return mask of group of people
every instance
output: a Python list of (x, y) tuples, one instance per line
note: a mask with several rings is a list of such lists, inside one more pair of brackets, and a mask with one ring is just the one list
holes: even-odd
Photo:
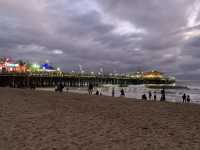
[[(88, 94), (91, 95), (93, 94), (93, 88), (94, 88), (92, 84), (90, 83), (88, 87)], [(123, 88), (120, 90), (120, 96), (125, 96), (125, 92)], [(101, 91), (97, 89), (96, 93), (94, 94), (98, 96), (99, 94), (101, 96), (102, 95)], [(115, 97), (115, 89), (113, 86), (112, 91), (112, 97)]]
[[(93, 94), (93, 87), (94, 89), (93, 84), (89, 83), (88, 88), (88, 94), (91, 95)], [(97, 89), (96, 93), (94, 94), (98, 96), (103, 94), (101, 92), (101, 91)]]
[(188, 103), (191, 101), (190, 96), (191, 95), (186, 95), (185, 92), (182, 96), (183, 103), (189, 102)]
[[(189, 103), (191, 101), (190, 96), (191, 95), (186, 95), (185, 92), (182, 96), (182, 99), (183, 103)], [(166, 100), (165, 93), (165, 89), (163, 88), (160, 93), (161, 93), (160, 101), (165, 101)], [(156, 101), (157, 99), (156, 91), (154, 91), (153, 100)], [(143, 94), (142, 96), (142, 100), (147, 100), (147, 98), (146, 94)], [(149, 96), (149, 100), (151, 100), (152, 96), (152, 94), (150, 90), (148, 94)]]
[[(148, 93), (148, 99), (151, 100), (152, 100), (156, 101), (157, 99), (157, 94), (155, 90), (153, 93), (152, 95), (152, 93), (150, 90)], [(182, 96), (182, 99), (183, 103), (189, 103), (191, 101), (190, 96), (191, 95), (186, 95), (186, 94), (185, 92)], [(57, 85), (55, 89), (56, 92), (63, 92), (64, 87), (65, 86), (61, 83)], [(160, 100), (160, 101), (164, 101), (166, 100), (165, 93), (165, 89), (163, 88), (160, 92), (161, 95)], [(89, 83), (88, 90), (89, 95), (92, 95), (93, 93), (93, 84)], [(120, 91), (120, 96), (125, 96), (125, 92), (123, 88)], [(147, 100), (147, 98), (146, 94), (143, 94), (141, 97), (142, 100)], [(99, 91), (98, 88), (95, 94), (95, 95), (99, 96), (97, 95), (102, 95), (101, 91)], [(112, 91), (112, 97), (115, 97), (115, 89), (113, 86)], [(67, 91), (68, 93), (68, 89), (67, 87)], [(153, 95), (153, 99), (152, 98)]]
[[(154, 91), (153, 96), (153, 100), (156, 101), (157, 99), (157, 95), (156, 91)], [(152, 92), (150, 90), (148, 94), (149, 100), (152, 100)], [(143, 100), (147, 100), (147, 98), (146, 94), (143, 94), (142, 97)]]
[[(149, 91), (148, 94), (148, 99), (151, 100), (152, 100), (152, 94), (153, 96), (153, 100), (156, 101), (157, 99), (157, 92), (155, 91), (154, 90), (153, 95), (151, 91)], [(165, 101), (165, 91), (163, 88), (161, 91), (161, 96), (160, 101)], [(143, 99), (141, 100), (147, 100), (147, 98), (146, 94), (143, 94), (141, 98)]]

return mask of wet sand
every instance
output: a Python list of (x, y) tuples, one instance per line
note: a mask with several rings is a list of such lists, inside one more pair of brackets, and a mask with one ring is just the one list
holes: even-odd
[(200, 150), (200, 105), (188, 104), (181, 104), (162, 102), (142, 101), (124, 98), (116, 98), (100, 96), (90, 96), (82, 94), (45, 92), (46, 91), (34, 91), (22, 89), (18, 89), (0, 88), (0, 150), (158, 150)]

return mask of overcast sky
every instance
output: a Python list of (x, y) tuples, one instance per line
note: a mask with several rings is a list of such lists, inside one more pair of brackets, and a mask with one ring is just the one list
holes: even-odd
[(139, 69), (144, 70), (159, 70), (169, 74), (174, 75), (181, 79), (200, 78), (200, 0), (104, 0), (0, 0), (0, 56), (8, 56), (17, 59), (23, 59), (40, 63), (45, 62), (46, 60), (61, 67), (62, 70), (67, 71), (78, 70), (80, 63), (85, 71), (98, 71), (102, 66), (105, 71), (114, 72), (133, 72)]

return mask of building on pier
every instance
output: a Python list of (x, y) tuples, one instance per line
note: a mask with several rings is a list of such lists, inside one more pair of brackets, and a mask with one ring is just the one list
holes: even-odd
[(25, 63), (21, 62), (18, 63), (14, 61), (9, 58), (2, 58), (0, 61), (0, 72), (6, 72), (10, 73), (14, 72), (19, 73), (23, 73), (27, 72), (27, 65)]
[(143, 78), (149, 78), (149, 79), (153, 78), (157, 78), (161, 79), (164, 78), (164, 74), (158, 71), (157, 71), (151, 70), (153, 71), (145, 72), (144, 71)]
[(58, 68), (54, 69), (56, 68), (51, 65), (47, 63), (44, 64), (42, 64), (41, 67), (44, 72), (56, 72), (60, 71), (60, 68)]
[(137, 72), (131, 75), (131, 77), (135, 79), (150, 80), (155, 80), (153, 79), (160, 80), (170, 80), (168, 79), (173, 80), (175, 80), (175, 77), (168, 76), (163, 73), (158, 71), (152, 70), (153, 71), (143, 72)]

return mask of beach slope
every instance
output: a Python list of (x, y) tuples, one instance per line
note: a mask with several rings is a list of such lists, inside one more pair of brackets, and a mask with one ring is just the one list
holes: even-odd
[(192, 104), (180, 104), (164, 102), (136, 101), (138, 100), (123, 98), (116, 98), (100, 96), (91, 96), (80, 94), (47, 92), (18, 89), (0, 88), (0, 149), (5, 150), (157, 150), (200, 150), (200, 106)]

